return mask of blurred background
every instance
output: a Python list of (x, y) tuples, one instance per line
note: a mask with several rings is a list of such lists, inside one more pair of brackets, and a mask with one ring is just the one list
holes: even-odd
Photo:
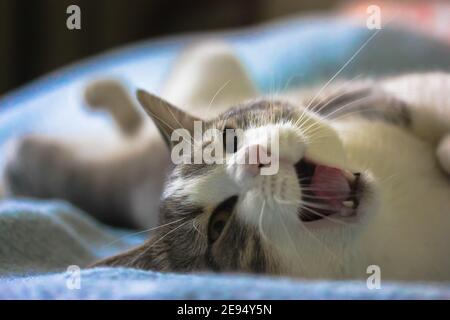
[[(72, 62), (115, 47), (140, 40), (195, 31), (209, 31), (243, 27), (287, 16), (319, 13), (339, 14), (351, 16), (367, 16), (366, 10), (368, 5), (375, 4), (383, 7), (383, 12), (402, 12), (399, 20), (415, 29), (431, 34), (446, 41), (450, 40), (450, 2), (445, 0), (427, 1), (410, 0), (398, 1), (351, 1), (317, 0), (312, 1), (296, 0), (198, 0), (194, 1), (140, 0), (113, 1), (105, 0), (0, 0), (0, 95), (5, 93), (42, 75)], [(66, 29), (67, 7), (74, 4), (81, 8), (82, 30), (70, 30)]]

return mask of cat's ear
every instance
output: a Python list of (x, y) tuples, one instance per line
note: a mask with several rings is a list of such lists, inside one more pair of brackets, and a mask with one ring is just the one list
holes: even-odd
[(169, 148), (171, 147), (171, 138), (172, 132), (176, 129), (182, 128), (188, 130), (192, 137), (193, 136), (194, 126), (194, 121), (201, 121), (200, 119), (189, 114), (179, 109), (163, 99), (143, 90), (139, 89), (136, 94), (138, 100), (146, 112), (152, 119), (162, 135)]

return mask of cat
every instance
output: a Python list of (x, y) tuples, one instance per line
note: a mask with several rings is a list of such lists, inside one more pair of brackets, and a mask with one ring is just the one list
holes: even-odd
[[(383, 79), (340, 82), (312, 89), (298, 89), (267, 96), (260, 94), (231, 49), (220, 44), (208, 44), (187, 50), (179, 59), (161, 94), (165, 99), (144, 90), (137, 90), (138, 101), (155, 126), (144, 120), (133, 100), (117, 82), (105, 81), (91, 86), (87, 97), (91, 103), (117, 107), (117, 91), (124, 106), (121, 112), (111, 112), (132, 146), (114, 157), (109, 156), (93, 161), (83, 160), (65, 144), (44, 137), (34, 136), (22, 138), (12, 153), (5, 172), (6, 187), (11, 195), (65, 198), (106, 222), (122, 226), (143, 227), (135, 216), (150, 215), (155, 211), (155, 193), (158, 198), (159, 224), (145, 243), (124, 253), (96, 262), (92, 266), (122, 266), (161, 271), (187, 272), (202, 271), (257, 273), (315, 279), (355, 279), (367, 277), (368, 266), (379, 266), (383, 279), (404, 280), (450, 280), (450, 257), (447, 246), (450, 242), (450, 75), (443, 73), (411, 74)], [(192, 150), (204, 151), (209, 143), (223, 144), (228, 161), (213, 164), (171, 163), (170, 158), (177, 144), (172, 140), (174, 132), (182, 128), (193, 137), (196, 120), (205, 133), (209, 128), (213, 134), (192, 142)], [(274, 161), (279, 166), (276, 174), (261, 174)], [(226, 139), (229, 130), (243, 132), (239, 139)], [(255, 162), (238, 161), (256, 153)], [(276, 157), (270, 141), (274, 136), (277, 141)], [(264, 154), (271, 162), (263, 161)], [(156, 127), (163, 138), (157, 136)]]

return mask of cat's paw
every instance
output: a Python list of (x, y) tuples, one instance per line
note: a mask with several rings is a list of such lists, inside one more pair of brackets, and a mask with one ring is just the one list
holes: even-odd
[(104, 110), (109, 112), (124, 134), (134, 135), (142, 126), (143, 120), (134, 103), (126, 87), (119, 81), (112, 79), (104, 79), (102, 80), (96, 80), (88, 85), (85, 90), (85, 100), (90, 108), (94, 110)]
[(436, 154), (438, 161), (440, 164), (443, 170), (449, 175), (450, 175), (450, 134), (448, 134), (442, 138), (439, 143), (436, 150)]
[(6, 154), (6, 163), (3, 175), (3, 180), (6, 196), (18, 195), (23, 196), (30, 196), (37, 195), (41, 190), (42, 180), (51, 179), (48, 175), (49, 171), (53, 165), (53, 160), (60, 151), (60, 147), (52, 141), (44, 137), (32, 136), (27, 136), (14, 141), (9, 144)]

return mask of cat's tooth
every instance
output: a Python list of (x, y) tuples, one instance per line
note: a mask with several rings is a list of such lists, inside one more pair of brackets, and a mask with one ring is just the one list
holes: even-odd
[(351, 183), (353, 183), (355, 180), (356, 179), (354, 174), (352, 172), (345, 170), (343, 170), (343, 173), (346, 179)]
[(343, 201), (342, 204), (344, 206), (348, 208), (353, 208), (354, 204), (354, 201), (352, 200), (345, 200), (347, 201)]

